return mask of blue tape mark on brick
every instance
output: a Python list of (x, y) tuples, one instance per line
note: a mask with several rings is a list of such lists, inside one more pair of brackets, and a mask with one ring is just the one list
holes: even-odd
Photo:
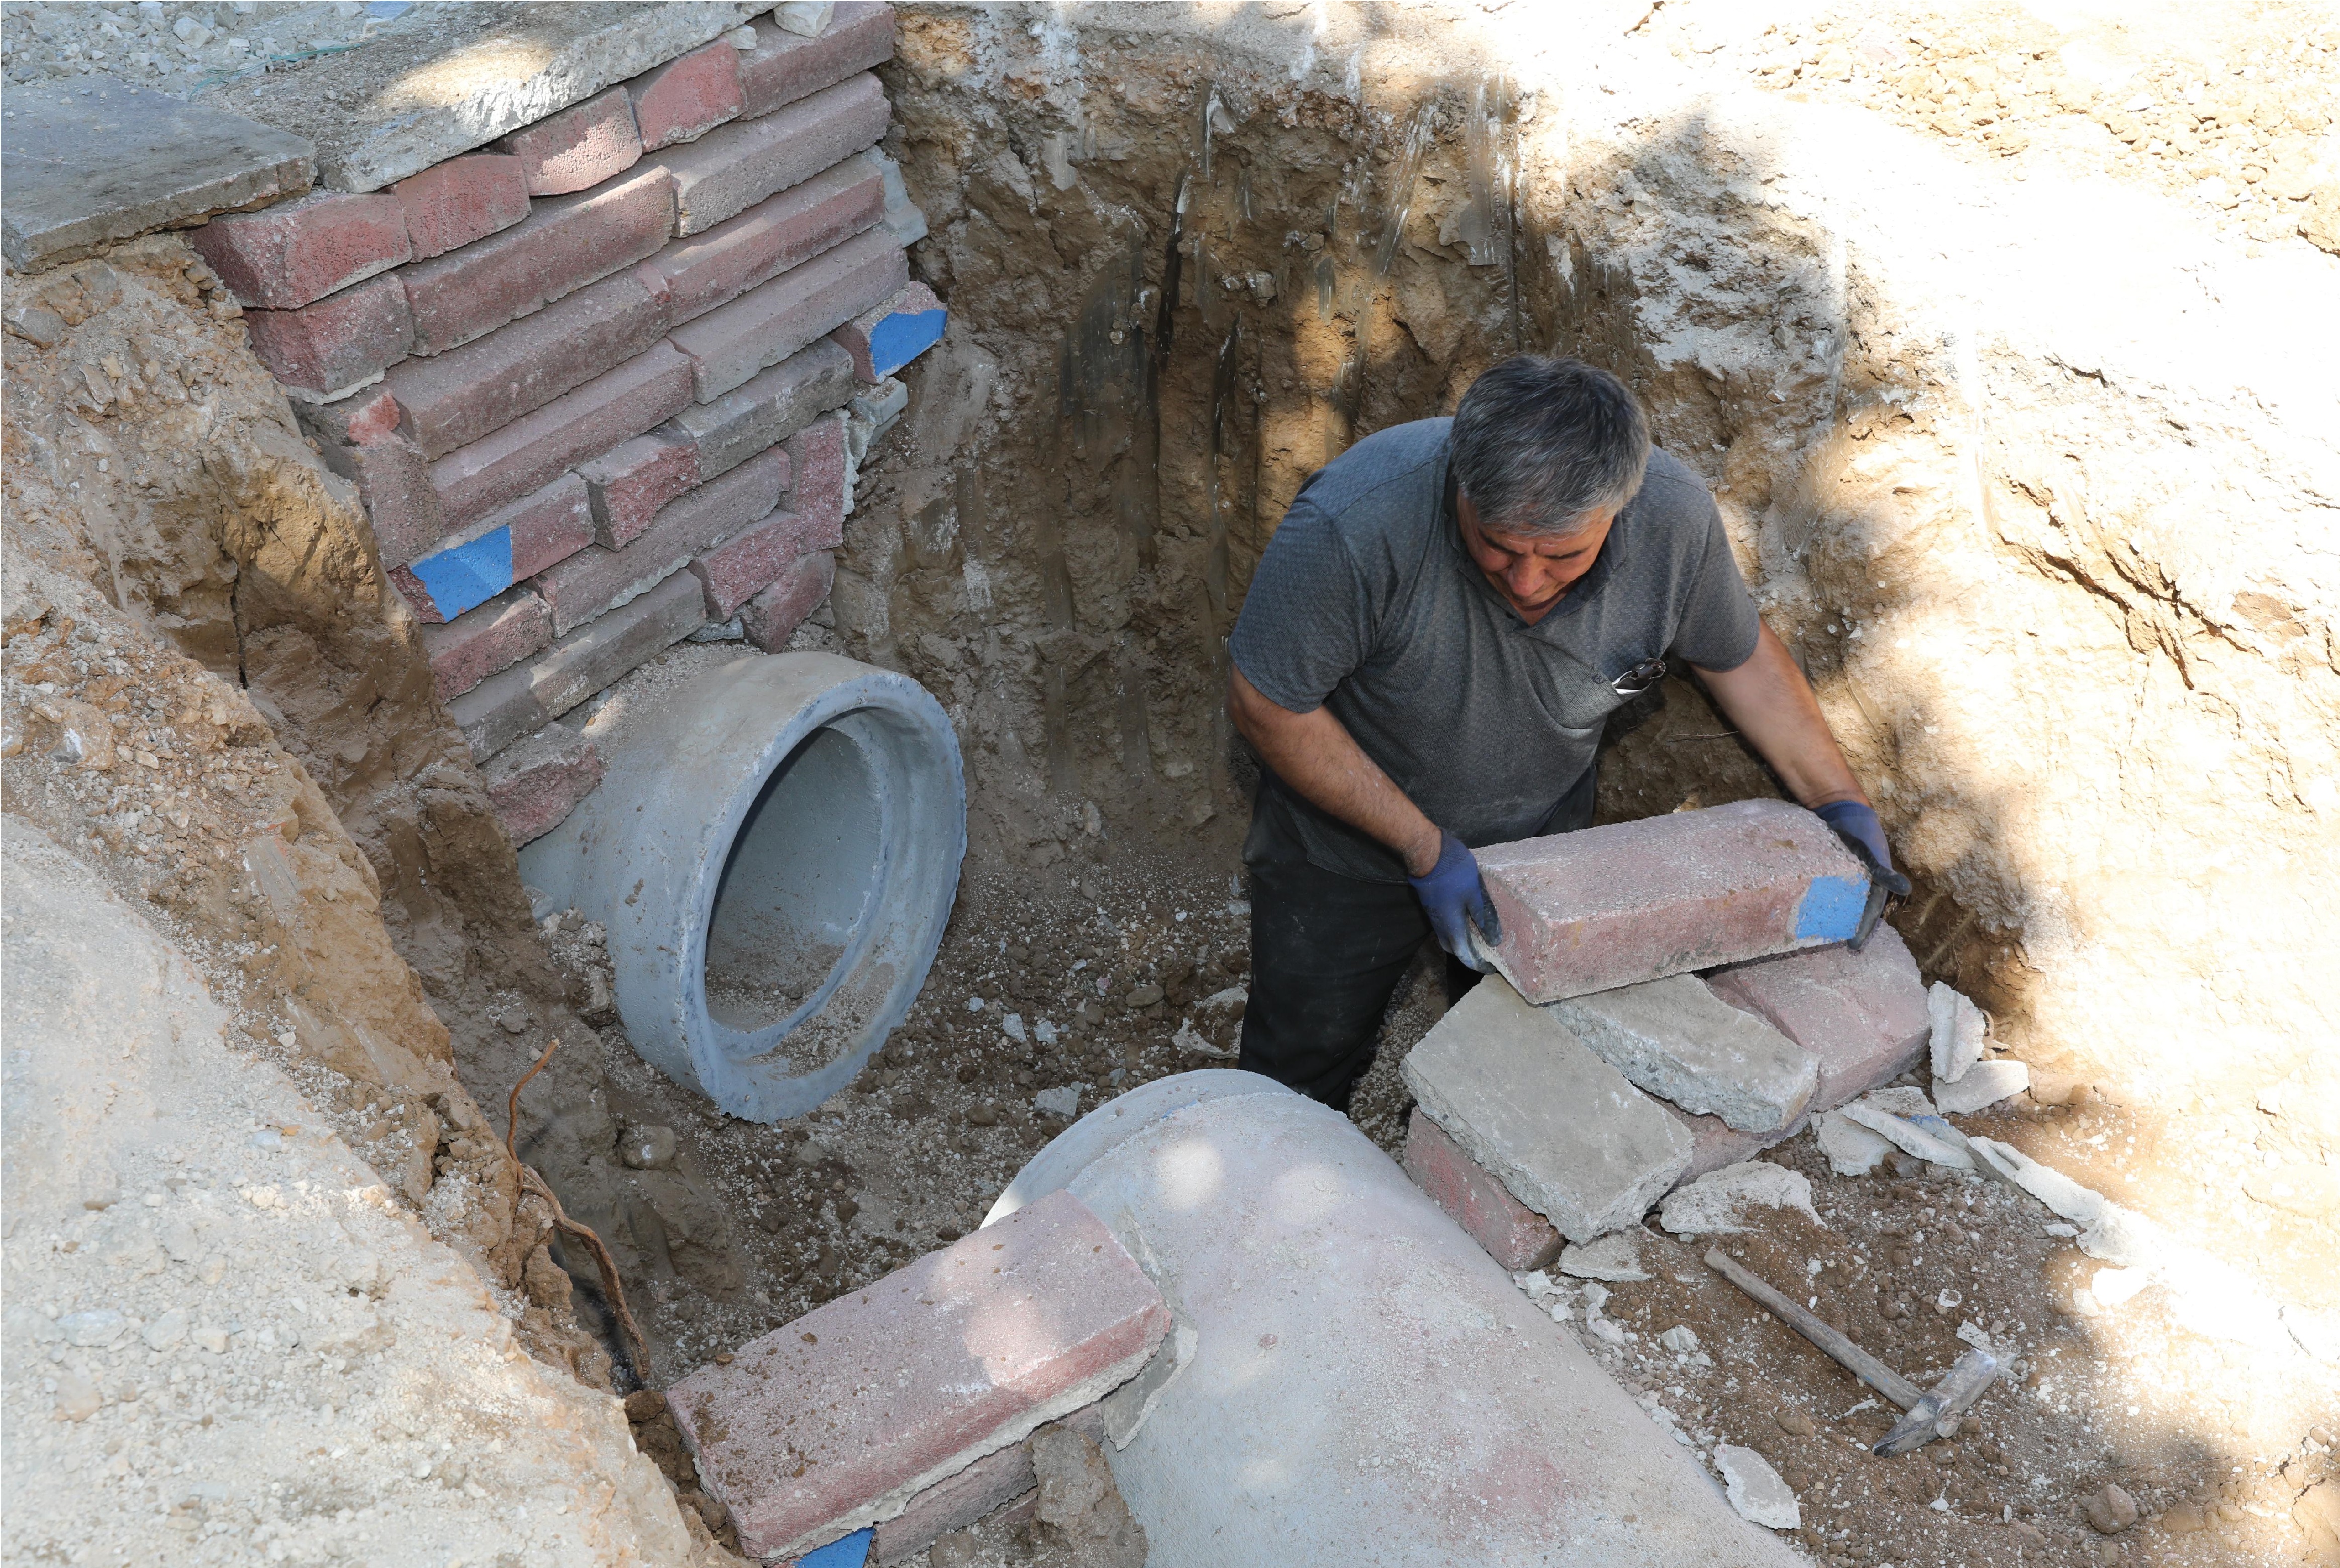
[(895, 313), (878, 323), (869, 334), (869, 351), (875, 374), (880, 378), (889, 375), (942, 339), (947, 326), (947, 311), (936, 310), (915, 313)]
[(874, 1528), (864, 1528), (813, 1551), (797, 1560), (797, 1568), (864, 1568), (874, 1535)]
[(1798, 908), (1795, 935), (1798, 939), (1846, 940), (1855, 935), (1869, 891), (1866, 879), (1825, 877), (1813, 879)]
[(449, 620), (513, 586), (512, 549), (510, 527), (498, 528), (473, 541), (413, 561), (409, 569), (426, 589), (439, 612)]

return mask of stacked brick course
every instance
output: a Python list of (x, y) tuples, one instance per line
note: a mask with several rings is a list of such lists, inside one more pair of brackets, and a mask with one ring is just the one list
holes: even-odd
[[(368, 195), (321, 192), (199, 228), (193, 243), (244, 304), (254, 349), (283, 384), (329, 463), (362, 491), (386, 571), (422, 621), (437, 683), (484, 764), (708, 620), (733, 620), (760, 647), (780, 647), (827, 593), (850, 485), (846, 404), (860, 393), (940, 335), (940, 302), (908, 283), (905, 247), (925, 226), (878, 144), (890, 109), (871, 68), (892, 55), (891, 8), (859, 0), (808, 37), (767, 17)], [(495, 772), (519, 781), (506, 826), (521, 842), (555, 827), (600, 775), (579, 736)]]

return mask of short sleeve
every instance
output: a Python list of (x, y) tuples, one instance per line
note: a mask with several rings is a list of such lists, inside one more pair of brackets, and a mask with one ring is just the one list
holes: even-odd
[(1739, 569), (1718, 510), (1708, 496), (1705, 506), (1705, 539), (1679, 610), (1676, 635), (1668, 653), (1706, 670), (1727, 671), (1741, 666), (1755, 651), (1760, 622), (1754, 603)]
[(1229, 644), (1233, 661), (1253, 686), (1279, 707), (1297, 713), (1315, 710), (1341, 680), (1363, 665), (1372, 642), (1366, 595), (1353, 559), (1332, 520), (1304, 495), (1296, 500), (1270, 540), (1254, 573)]

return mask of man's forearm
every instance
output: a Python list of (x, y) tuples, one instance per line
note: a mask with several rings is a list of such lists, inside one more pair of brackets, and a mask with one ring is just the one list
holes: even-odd
[(1804, 677), (1782, 642), (1764, 625), (1754, 653), (1740, 668), (1727, 671), (1697, 670), (1716, 704), (1773, 769), (1800, 804), (1813, 808), (1841, 800), (1868, 802)]
[(1237, 669), (1230, 677), (1229, 708), (1235, 725), (1277, 777), (1312, 804), (1381, 842), (1399, 855), (1410, 876), (1423, 876), (1437, 862), (1442, 841), (1440, 830), (1363, 751), (1340, 721), (1323, 707), (1303, 714), (1285, 710), (1257, 691)]

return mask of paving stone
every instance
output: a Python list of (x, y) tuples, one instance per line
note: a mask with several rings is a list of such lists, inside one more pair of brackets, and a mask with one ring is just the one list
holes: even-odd
[(686, 408), (674, 421), (672, 433), (694, 445), (701, 476), (710, 478), (797, 432), (821, 414), (844, 405), (858, 390), (848, 354), (825, 337), (715, 401)]
[(451, 251), (522, 222), (531, 211), (525, 175), (518, 158), (482, 151), (452, 158), (400, 181), (391, 188), (402, 207), (415, 260), (426, 259)]
[(606, 452), (671, 418), (689, 402), (690, 362), (662, 342), (517, 421), (432, 463), (431, 472), (450, 527), (460, 528), (543, 486), (576, 461)]
[(1551, 1220), (1565, 1237), (1579, 1243), (1634, 1223), (1672, 1185), (1691, 1156), (1691, 1139), (1668, 1114), (1587, 1047), (1550, 1010), (1530, 1005), (1496, 976), (1473, 987), (1407, 1057), (1401, 1072), (1419, 1104), (1475, 1162), (1496, 1176), (1513, 1196)]
[(631, 602), (560, 640), (540, 656), (491, 677), (448, 705), (476, 760), (485, 760), (613, 682), (703, 624), (700, 590), (696, 580), (679, 574)]
[(1563, 1243), (1561, 1235), (1546, 1218), (1513, 1197), (1502, 1183), (1475, 1163), (1417, 1106), (1411, 1114), (1402, 1163), (1410, 1176), (1503, 1268), (1514, 1273), (1541, 1268), (1557, 1255)]
[(0, 255), (17, 272), (38, 272), (89, 255), (100, 247), (148, 232), (309, 190), (313, 150), (306, 139), (244, 117), (93, 74), (67, 85), (8, 85), (6, 134), (0, 138), (0, 184), (7, 193), (0, 213)]
[(739, 121), (719, 127), (692, 144), (649, 156), (643, 166), (668, 171), (676, 184), (677, 234), (699, 233), (876, 143), (886, 130), (891, 110), (876, 78), (864, 74), (758, 119)]
[(397, 402), (385, 389), (375, 387), (329, 403), (296, 401), (292, 404), (304, 432), (318, 442), (321, 458), (332, 471), (356, 485), (372, 527), (384, 571), (402, 567), (445, 536), (448, 529), (428, 461), (418, 444), (400, 428)]
[(511, 590), (441, 624), (424, 624), (421, 638), (432, 669), (436, 690), (442, 700), (450, 700), (548, 646), (552, 640), (550, 611), (540, 597), (524, 587)]
[(1539, 1003), (1844, 939), (1853, 933), (1866, 898), (1866, 873), (1822, 820), (1800, 807), (1776, 800), (1747, 800), (1479, 849), (1476, 857), (1504, 934), (1495, 962), (1522, 994)]
[(781, 27), (769, 17), (759, 16), (755, 22), (756, 47), (742, 55), (739, 68), (743, 98), (742, 117), (758, 117), (833, 85), (893, 57), (895, 19), (889, 5), (849, 1), (837, 6), (828, 25), (816, 36), (806, 36)]
[(742, 102), (739, 64), (740, 52), (726, 39), (720, 39), (654, 67), (625, 84), (645, 153), (692, 141), (740, 114)]
[(833, 1301), (736, 1351), (729, 1365), (705, 1365), (670, 1388), (668, 1400), (706, 1487), (729, 1508), (745, 1555), (778, 1560), (892, 1516), (930, 1485), (1098, 1398), (1142, 1369), (1171, 1324), (1158, 1292), (1106, 1227), (1068, 1192), (1057, 1191), (866, 1287)]
[(432, 355), (457, 347), (579, 289), (650, 257), (671, 234), (672, 191), (661, 170), (639, 168), (577, 195), (536, 201), (524, 221), (445, 255), (411, 264), (400, 272), (415, 321), (415, 352)]
[(256, 213), (223, 214), (187, 233), (188, 241), (246, 308), (295, 309), (408, 261), (411, 253), (402, 209), (394, 197), (321, 193), (274, 203)]
[(293, 310), (250, 310), (243, 316), (255, 353), (279, 382), (326, 402), (378, 380), (387, 367), (406, 357), (414, 338), (405, 290), (394, 273), (364, 282)]
[(813, 530), (808, 520), (789, 511), (776, 511), (691, 560), (689, 569), (704, 587), (709, 621), (728, 620), (750, 600), (780, 579), (799, 559), (836, 546), (814, 547), (806, 543)]
[(828, 595), (834, 585), (835, 563), (833, 552), (821, 551), (799, 558), (778, 580), (749, 600), (740, 611), (743, 632), (749, 641), (767, 652), (784, 651), (797, 628)]
[(584, 481), (574, 474), (564, 474), (541, 490), (501, 510), (392, 573), (393, 581), (424, 622), (450, 621), (527, 579), (590, 547), (592, 536), (590, 506)]
[(1576, 1037), (1623, 1073), (1634, 1085), (1693, 1114), (1716, 1116), (1738, 1132), (1780, 1132), (1797, 1122), (1818, 1085), (1815, 1058), (1761, 1019), (1728, 1004), (1693, 975), (1681, 975), (1548, 1003)]
[(530, 197), (570, 194), (585, 190), (629, 169), (641, 158), (643, 151), (628, 92), (620, 85), (499, 139), (494, 148), (520, 160), (524, 183)]
[(2019, 1060), (2002, 1058), (1975, 1063), (1955, 1081), (1934, 1080), (1932, 1097), (1938, 1110), (1945, 1115), (1968, 1115), (2027, 1091), (2029, 1086), (2029, 1068)]
[(1946, 983), (1937, 981), (1927, 993), (1932, 1077), (1938, 1081), (1956, 1082), (1984, 1056), (1988, 1020), (1970, 1000)]
[(779, 362), (900, 288), (907, 276), (907, 256), (884, 232), (873, 229), (777, 276), (741, 297), (672, 331), (671, 342), (692, 360), (695, 400), (706, 403), (746, 383), (766, 368)]
[(1721, 999), (1762, 1017), (1816, 1058), (1820, 1070), (1814, 1107), (1832, 1108), (1916, 1066), (1927, 1048), (1929, 1023), (1924, 982), (1898, 930), (1881, 923), (1859, 954), (1839, 943), (1727, 967), (1706, 974), (1707, 984)]
[(431, 8), (427, 26), (387, 28), (360, 49), (302, 62), (211, 89), (202, 100), (312, 138), (321, 183), (336, 191), (371, 192), (561, 112), (731, 30), (766, 6), (729, 0), (602, 0), (591, 5), (540, 1)]
[(679, 325), (877, 224), (883, 212), (883, 179), (865, 164), (850, 160), (762, 202), (704, 233), (672, 242), (649, 263), (665, 277), (669, 291), (671, 320)]
[(940, 301), (924, 283), (912, 283), (887, 301), (849, 322), (832, 335), (853, 356), (857, 376), (868, 385), (876, 386), (944, 338), (947, 316)]
[(501, 750), (482, 769), (483, 780), (491, 808), (515, 849), (558, 827), (600, 781), (606, 766), (588, 737), (556, 721)]
[(411, 431), (427, 456), (434, 460), (481, 438), (649, 350), (663, 337), (668, 321), (660, 279), (640, 277), (640, 269), (583, 288), (532, 313), (452, 351), (427, 358), (416, 357), (394, 367), (386, 379)]
[(536, 578), (536, 588), (552, 609), (556, 635), (561, 635), (624, 603), (685, 568), (692, 559), (773, 512), (786, 490), (788, 466), (786, 452), (776, 449), (683, 494), (667, 505), (640, 535), (620, 550), (583, 549)]
[(840, 412), (817, 417), (788, 440), (791, 465), (788, 501), (790, 509), (807, 521), (806, 549), (832, 550), (841, 545), (848, 474), (847, 421)]
[(592, 511), (595, 543), (604, 550), (620, 550), (638, 537), (665, 505), (700, 481), (696, 448), (687, 442), (654, 432), (626, 442), (577, 470), (587, 484)]

